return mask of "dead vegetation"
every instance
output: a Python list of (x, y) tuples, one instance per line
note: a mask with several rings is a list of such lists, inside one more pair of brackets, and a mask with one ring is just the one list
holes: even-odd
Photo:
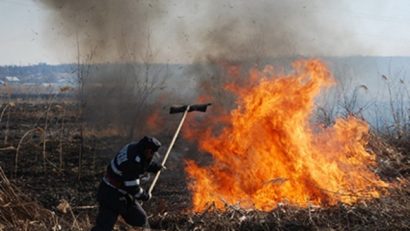
[(275, 209), (270, 212), (263, 212), (252, 210), (245, 210), (231, 206), (227, 206), (225, 212), (221, 212), (213, 209), (212, 204), (205, 213), (197, 214), (189, 214), (167, 213), (161, 214), (151, 218), (152, 227), (169, 230), (408, 230), (410, 227), (409, 215), (410, 217), (410, 207), (409, 202), (410, 188), (407, 180), (398, 188), (389, 191), (388, 195), (376, 200), (368, 201), (363, 201), (351, 206), (341, 204), (328, 208), (324, 208), (311, 206), (307, 208), (300, 208), (285, 204), (281, 204)]
[[(245, 210), (238, 207), (226, 205), (225, 212), (219, 211), (211, 204), (204, 213), (179, 212), (168, 208), (169, 212), (158, 213), (150, 217), (150, 221), (152, 229), (171, 230), (293, 230), (408, 230), (410, 226), (410, 205), (409, 201), (410, 187), (408, 180), (400, 178), (399, 186), (388, 191), (383, 197), (370, 201), (361, 201), (353, 205), (339, 204), (329, 208), (323, 208), (315, 206), (310, 206), (306, 208), (299, 208), (285, 203), (281, 204), (275, 209), (269, 212), (264, 212), (253, 210)], [(78, 211), (82, 209), (95, 209), (95, 207), (72, 208), (68, 201), (62, 200), (56, 208), (58, 214), (44, 208), (37, 203), (22, 195), (8, 180), (2, 170), (0, 174), (1, 179), (0, 212), (1, 230), (87, 230), (91, 228), (89, 217), (84, 215), (77, 217)], [(127, 230), (128, 226), (119, 221), (117, 230)]]
[(1, 168), (0, 169), (0, 230), (59, 230), (60, 226), (58, 223), (58, 219), (54, 212), (51, 211), (44, 208), (36, 202), (21, 193), (8, 179)]
[[(1, 150), (0, 167), (4, 168), (0, 172), (1, 187), (0, 196), (0, 230), (89, 230), (92, 226), (97, 209), (94, 195), (106, 164), (121, 141), (117, 131), (113, 132), (106, 128), (103, 136), (98, 136), (99, 132), (91, 128), (85, 130), (84, 134), (93, 134), (84, 136), (83, 170), (81, 178), (78, 182), (78, 151), (80, 145), (74, 109), (72, 105), (63, 105), (67, 110), (64, 114), (64, 118), (59, 117), (60, 109), (52, 107), (47, 116), (47, 141), (45, 145), (42, 141), (44, 137), (38, 132), (27, 132), (32, 129), (43, 128), (46, 122), (44, 113), (33, 113), (48, 109), (40, 105), (18, 104), (13, 108), (8, 126), (9, 131), (5, 133), (6, 123), (2, 122), (2, 137), (7, 134), (8, 142)], [(190, 213), (190, 194), (186, 186), (186, 180), (181, 159), (170, 161), (167, 171), (160, 180), (153, 199), (144, 205), (150, 217), (150, 224), (153, 229), (168, 230), (406, 230), (410, 229), (410, 198), (409, 173), (410, 165), (407, 145), (403, 138), (399, 146), (395, 141), (371, 133), (367, 149), (376, 154), (378, 165), (375, 170), (383, 179), (394, 183), (394, 187), (385, 192), (381, 198), (359, 202), (352, 205), (340, 204), (328, 208), (312, 206), (305, 208), (296, 207), (284, 202), (269, 213), (255, 210), (245, 210), (235, 206), (226, 205), (225, 211), (219, 211), (211, 204), (204, 213)], [(132, 230), (119, 220), (115, 230)], [(14, 175), (16, 155), (16, 147), (18, 147), (18, 170)], [(44, 166), (44, 155), (46, 162)]]
[(375, 171), (383, 178), (392, 183), (393, 187), (383, 191), (382, 197), (370, 200), (362, 200), (352, 205), (340, 203), (335, 206), (327, 207), (310, 206), (306, 208), (300, 208), (284, 202), (270, 212), (265, 212), (254, 210), (245, 210), (235, 206), (225, 205), (225, 211), (219, 211), (211, 203), (203, 213), (186, 213), (164, 212), (151, 217), (151, 226), (154, 228), (170, 230), (272, 230), (410, 230), (410, 188), (409, 175), (410, 161), (407, 152), (402, 152), (378, 136), (371, 134), (367, 149), (376, 154), (379, 164)]

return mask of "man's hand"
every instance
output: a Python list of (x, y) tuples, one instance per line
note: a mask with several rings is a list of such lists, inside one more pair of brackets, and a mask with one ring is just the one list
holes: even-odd
[(166, 166), (162, 165), (159, 165), (160, 169), (158, 171), (162, 170), (160, 171), (165, 170), (167, 169)]
[(142, 194), (135, 198), (142, 201), (147, 201), (151, 199), (152, 195), (146, 191), (145, 190)]

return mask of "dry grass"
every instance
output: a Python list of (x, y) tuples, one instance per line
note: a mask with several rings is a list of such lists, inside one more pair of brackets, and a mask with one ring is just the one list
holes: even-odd
[(91, 226), (91, 223), (87, 216), (82, 217), (79, 221), (67, 201), (62, 200), (57, 208), (58, 212), (57, 213), (44, 208), (40, 204), (21, 193), (20, 190), (9, 181), (1, 167), (0, 168), (0, 231), (6, 230), (31, 231), (43, 231), (71, 230), (76, 231), (89, 230)]
[(59, 228), (58, 219), (53, 212), (43, 208), (34, 201), (21, 194), (17, 188), (11, 184), (5, 175), (2, 169), (0, 167), (0, 230), (58, 230)]
[[(216, 210), (212, 205), (203, 213), (184, 212), (170, 206), (164, 209), (167, 213), (159, 213), (151, 210), (148, 214), (155, 214), (150, 217), (151, 227), (155, 229), (176, 230), (312, 230), (410, 230), (410, 163), (409, 156), (410, 144), (397, 146), (385, 138), (372, 134), (369, 138), (368, 150), (376, 154), (379, 165), (375, 170), (383, 179), (393, 182), (398, 182), (396, 187), (391, 189), (380, 198), (367, 201), (361, 201), (353, 205), (339, 204), (335, 206), (326, 208), (316, 207), (301, 208), (286, 204), (282, 204), (270, 212), (265, 212), (253, 210), (246, 210), (233, 206), (227, 206), (224, 212)], [(73, 204), (73, 209), (67, 201), (62, 201), (55, 212), (46, 209), (30, 198), (22, 194), (7, 178), (0, 167), (0, 230), (90, 230), (97, 209), (92, 206), (81, 210)], [(90, 129), (89, 133), (83, 133), (85, 137), (90, 136), (100, 139), (117, 135), (118, 131), (107, 128), (102, 131), (95, 131)], [(72, 145), (72, 149), (77, 150), (76, 144), (73, 140), (69, 140), (65, 143)], [(23, 140), (22, 136), (16, 136), (18, 141)], [(117, 230), (127, 230), (117, 226)], [(69, 123), (76, 123), (73, 118)], [(152, 203), (152, 208), (159, 207)], [(119, 226), (128, 227), (118, 222)]]
[(187, 213), (188, 214), (170, 213), (166, 213), (157, 215), (151, 218), (151, 227), (168, 230), (217, 230), (221, 231), (230, 230), (410, 230), (410, 202), (409, 197), (410, 193), (410, 189), (408, 181), (403, 181), (401, 186), (390, 191), (389, 194), (381, 198), (370, 201), (363, 201), (351, 206), (341, 204), (328, 208), (313, 207), (301, 208), (283, 204), (270, 212), (264, 212), (252, 210), (245, 210), (231, 206), (227, 206), (225, 212), (221, 212), (216, 210), (211, 206), (206, 212), (197, 214)]

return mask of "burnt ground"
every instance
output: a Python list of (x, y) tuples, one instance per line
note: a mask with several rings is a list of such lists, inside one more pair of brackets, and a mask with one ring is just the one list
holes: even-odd
[[(62, 119), (60, 109), (52, 107), (48, 116), (44, 115), (48, 105), (22, 103), (14, 106), (10, 112), (10, 116), (6, 124), (7, 112), (5, 112), (1, 124), (0, 146), (1, 150), (0, 167), (4, 170), (10, 181), (16, 185), (22, 193), (37, 201), (42, 207), (59, 212), (57, 207), (63, 199), (68, 202), (76, 215), (80, 217), (86, 215), (92, 220), (97, 212), (95, 196), (98, 186), (105, 171), (106, 166), (121, 146), (129, 141), (117, 135), (97, 137), (93, 131), (91, 135), (85, 134), (88, 128), (84, 128), (83, 145), (81, 160), (81, 170), (79, 174), (79, 165), (81, 141), (78, 119), (75, 113), (77, 109), (75, 105), (69, 104), (65, 105), (66, 111), (64, 115), (64, 131), (61, 135)], [(161, 175), (153, 192), (153, 197), (149, 202), (145, 202), (143, 206), (149, 214), (160, 213), (167, 211), (186, 211), (190, 205), (190, 195), (187, 189), (184, 171), (184, 163), (179, 152), (173, 152), (168, 160), (167, 168)], [(45, 117), (48, 118), (48, 133), (46, 144), (46, 167), (44, 170), (42, 132), (33, 131), (34, 128), (45, 128)], [(15, 159), (19, 142), (20, 146), (18, 153), (17, 172), (15, 172)], [(60, 169), (60, 153), (62, 153), (63, 165)], [(62, 152), (59, 147), (62, 141)], [(26, 134), (24, 140), (20, 139)], [(164, 137), (165, 141), (169, 137)]]
[[(98, 132), (88, 133), (81, 139), (76, 105), (60, 103), (65, 109), (64, 117), (61, 116), (61, 107), (52, 107), (46, 116), (47, 105), (39, 104), (20, 103), (15, 105), (10, 112), (6, 111), (0, 123), (0, 166), (5, 172), (10, 181), (17, 187), (20, 194), (37, 202), (38, 206), (55, 212), (63, 230), (87, 230), (92, 226), (97, 209), (95, 194), (107, 164), (121, 146), (127, 142), (124, 138), (113, 134), (98, 135)], [(206, 212), (198, 214), (190, 212), (191, 196), (187, 186), (187, 181), (184, 171), (184, 156), (190, 155), (179, 151), (178, 143), (167, 164), (167, 170), (163, 172), (153, 193), (153, 198), (142, 205), (150, 216), (151, 227), (159, 229), (174, 230), (313, 230), (321, 229), (338, 230), (410, 230), (410, 218), (409, 156), (404, 144), (396, 149), (379, 138), (374, 137), (369, 146), (378, 156), (381, 165), (379, 171), (383, 178), (393, 181), (401, 180), (402, 185), (388, 192), (384, 197), (370, 201), (365, 201), (349, 206), (341, 204), (330, 208), (298, 208), (283, 204), (271, 212), (247, 211), (228, 205), (225, 212), (216, 211), (211, 205)], [(41, 132), (32, 128), (45, 128), (45, 118), (48, 118), (47, 128), (48, 134), (45, 149), (46, 158), (44, 163), (43, 152), (43, 140)], [(59, 207), (63, 201), (67, 201), (71, 209), (68, 213)], [(126, 230), (128, 226), (119, 220), (117, 229)], [(80, 169), (79, 165), (81, 141), (83, 141)], [(161, 137), (165, 144), (172, 137)], [(15, 168), (16, 152), (18, 153), (17, 172)], [(60, 168), (60, 153), (64, 157)], [(62, 129), (62, 118), (64, 118), (64, 129)], [(34, 228), (28, 230), (41, 230)], [(22, 228), (12, 227), (18, 230)], [(0, 231), (2, 226), (0, 221)]]

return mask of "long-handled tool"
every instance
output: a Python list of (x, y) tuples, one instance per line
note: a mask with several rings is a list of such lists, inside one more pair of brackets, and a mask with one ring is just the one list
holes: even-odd
[[(166, 162), (172, 148), (180, 131), (183, 124), (188, 113), (189, 112), (195, 111), (206, 112), (207, 108), (207, 107), (211, 105), (211, 102), (206, 104), (187, 105), (173, 106), (170, 109), (170, 114), (180, 113), (184, 113), (179, 124), (170, 144), (166, 152), (162, 162), (161, 165), (164, 166)], [(155, 176), (149, 188), (148, 193), (150, 196), (155, 186), (160, 175), (161, 171), (158, 171)]]

